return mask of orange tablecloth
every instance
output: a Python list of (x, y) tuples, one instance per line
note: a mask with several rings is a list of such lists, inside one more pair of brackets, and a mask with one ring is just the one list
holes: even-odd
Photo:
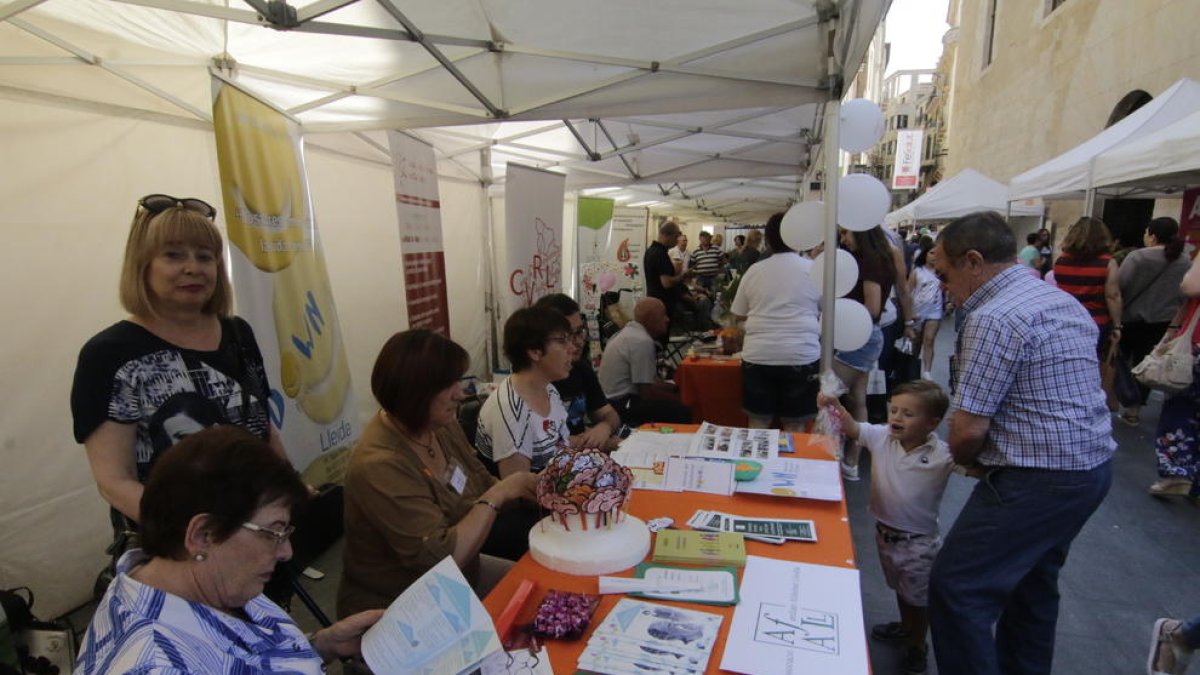
[[(721, 496), (690, 492), (677, 493), (637, 490), (631, 500), (629, 512), (644, 520), (664, 516), (673, 518), (677, 527), (686, 527), (686, 520), (698, 509), (720, 510), (729, 513), (767, 517), (812, 519), (815, 523), (818, 537), (817, 543), (790, 542), (779, 546), (753, 541), (745, 541), (748, 555), (852, 568), (856, 567), (845, 503), (748, 495)], [(517, 624), (529, 623), (546, 592), (551, 589), (593, 594), (597, 592), (597, 578), (566, 575), (546, 569), (526, 554), (484, 600), (484, 606), (496, 620), (522, 581), (533, 578), (537, 586), (518, 617)], [(590, 631), (576, 641), (549, 641), (546, 646), (555, 673), (573, 673), (590, 635)], [(735, 607), (718, 607), (688, 603), (667, 603), (724, 615), (719, 639), (709, 662), (707, 673), (718, 673)], [(795, 458), (829, 459), (825, 438), (797, 433), (794, 438), (796, 449)], [(592, 628), (601, 623), (622, 595), (604, 595), (592, 621)], [(694, 428), (676, 425), (679, 432), (692, 432)]]
[(742, 408), (742, 373), (740, 360), (720, 360), (701, 357), (694, 360), (686, 358), (680, 363), (675, 373), (675, 381), (679, 389), (682, 402), (691, 407), (694, 423), (706, 421), (723, 426), (748, 427), (748, 419)]

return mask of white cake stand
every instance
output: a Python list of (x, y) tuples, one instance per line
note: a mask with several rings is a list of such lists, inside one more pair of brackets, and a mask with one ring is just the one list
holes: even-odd
[(553, 516), (547, 516), (532, 528), (529, 535), (529, 550), (535, 561), (552, 570), (568, 574), (582, 576), (602, 575), (626, 570), (643, 561), (650, 548), (650, 533), (644, 522), (626, 513), (619, 523), (610, 527), (582, 529), (577, 520), (569, 531)]

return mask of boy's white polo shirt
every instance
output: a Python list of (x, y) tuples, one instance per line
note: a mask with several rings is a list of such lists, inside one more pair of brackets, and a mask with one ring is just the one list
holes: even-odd
[(938, 535), (938, 511), (950, 475), (956, 468), (946, 443), (931, 433), (926, 443), (910, 452), (905, 451), (899, 441), (890, 437), (888, 425), (860, 424), (859, 440), (872, 454), (870, 512), (879, 522), (898, 530), (922, 534)]

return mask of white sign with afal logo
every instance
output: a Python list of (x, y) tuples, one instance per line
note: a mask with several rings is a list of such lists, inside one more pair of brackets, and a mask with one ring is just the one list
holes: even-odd
[(917, 189), (919, 182), (919, 175), (922, 152), (923, 130), (919, 129), (897, 131), (895, 163), (892, 181), (892, 189), (896, 190), (905, 189)]
[(800, 675), (806, 673), (820, 673), (824, 675), (856, 675), (869, 672), (860, 596), (859, 572), (854, 569), (802, 563), (748, 556), (740, 590), (740, 600), (735, 609), (720, 667), (724, 670), (759, 675)]

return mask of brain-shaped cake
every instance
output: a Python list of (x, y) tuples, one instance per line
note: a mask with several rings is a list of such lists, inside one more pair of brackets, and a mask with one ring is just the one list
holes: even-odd
[(590, 519), (596, 527), (617, 522), (631, 494), (632, 472), (614, 461), (607, 455), (597, 450), (585, 449), (577, 450), (563, 449), (551, 459), (539, 476), (537, 487), (537, 498), (540, 505), (553, 513), (562, 524), (569, 529), (568, 517), (578, 516), (583, 528), (588, 529)]

